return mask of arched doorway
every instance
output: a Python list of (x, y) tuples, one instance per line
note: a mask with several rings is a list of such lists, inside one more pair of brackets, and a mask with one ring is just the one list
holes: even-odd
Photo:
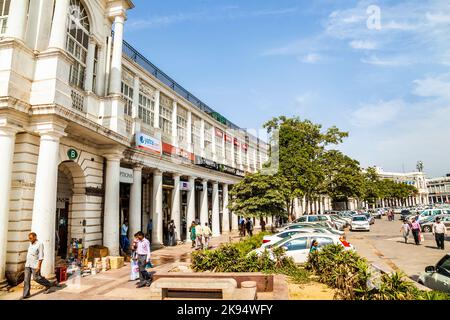
[(72, 161), (61, 162), (58, 168), (57, 201), (56, 205), (55, 246), (55, 253), (57, 261), (60, 259), (65, 259), (73, 255), (72, 246), (73, 239), (81, 240), (84, 244), (84, 240), (86, 221), (79, 215), (74, 219), (74, 213), (81, 211), (86, 204), (86, 189), (84, 173), (81, 167), (76, 163)]

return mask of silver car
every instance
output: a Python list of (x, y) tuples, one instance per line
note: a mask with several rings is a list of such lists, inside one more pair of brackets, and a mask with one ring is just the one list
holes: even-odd
[(420, 275), (418, 282), (423, 285), (434, 290), (450, 293), (450, 253), (448, 253), (434, 266), (429, 266), (425, 268), (425, 272)]

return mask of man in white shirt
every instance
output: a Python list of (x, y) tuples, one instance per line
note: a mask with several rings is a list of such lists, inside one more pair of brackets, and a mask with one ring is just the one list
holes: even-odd
[(433, 231), (438, 249), (444, 250), (444, 246), (445, 238), (447, 231), (445, 224), (442, 223), (440, 217), (436, 217), (435, 222), (433, 225)]
[(50, 281), (41, 276), (40, 272), (42, 264), (44, 257), (44, 249), (43, 244), (38, 241), (36, 233), (32, 232), (28, 236), (30, 243), (27, 254), (25, 268), (24, 283), (23, 298), (26, 299), (30, 297), (30, 290), (31, 276), (33, 276), (34, 281), (41, 285), (46, 287), (45, 294), (49, 293), (52, 286), (55, 286)]
[(202, 239), (203, 233), (203, 229), (200, 223), (198, 223), (195, 228), (196, 240), (196, 249), (203, 249), (203, 243)]
[(150, 285), (149, 281), (150, 277), (146, 270), (146, 266), (150, 261), (150, 243), (145, 237), (143, 232), (140, 231), (134, 235), (137, 237), (137, 244), (136, 251), (138, 263), (139, 271), (139, 277), (140, 281), (136, 288), (139, 288)]
[(204, 239), (205, 239), (205, 245), (206, 249), (209, 249), (209, 243), (212, 233), (211, 229), (209, 228), (208, 223), (205, 223), (205, 224), (202, 230)]

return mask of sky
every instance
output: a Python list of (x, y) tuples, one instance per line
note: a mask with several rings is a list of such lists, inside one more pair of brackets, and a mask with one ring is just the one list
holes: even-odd
[(387, 171), (408, 172), (415, 170), (416, 162), (422, 160), (428, 177), (443, 176), (450, 171), (450, 0), (373, 1), (333, 0), (134, 0), (135, 8), (128, 12), (124, 38), (156, 65), (208, 105), (236, 124), (244, 128), (258, 129), (268, 120), (279, 115), (296, 116), (322, 124), (324, 128), (335, 125), (350, 135), (338, 149), (361, 162), (362, 167), (377, 165)]

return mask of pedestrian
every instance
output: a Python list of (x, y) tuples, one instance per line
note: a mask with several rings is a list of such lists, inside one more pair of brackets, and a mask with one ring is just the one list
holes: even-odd
[(245, 218), (241, 217), (239, 223), (240, 236), (242, 237), (245, 236)]
[(260, 223), (261, 227), (261, 231), (264, 232), (266, 231), (265, 225), (266, 227), (266, 223), (265, 219), (261, 218)]
[(444, 250), (444, 246), (445, 238), (447, 231), (445, 224), (442, 223), (440, 217), (436, 217), (435, 222), (433, 225), (433, 231), (438, 249)]
[(26, 299), (30, 297), (31, 276), (33, 276), (33, 280), (46, 288), (44, 294), (50, 293), (51, 287), (56, 286), (60, 286), (56, 283), (52, 283), (41, 275), (41, 271), (42, 263), (44, 259), (44, 247), (42, 243), (38, 241), (36, 233), (32, 232), (28, 235), (28, 239), (30, 242), (27, 253), (25, 267), (24, 281), (23, 298)]
[(151, 256), (150, 247), (150, 243), (144, 236), (144, 234), (141, 230), (134, 235), (137, 237), (136, 251), (138, 263), (139, 271), (139, 283), (136, 288), (141, 288), (145, 286), (150, 286), (149, 280), (150, 276), (146, 270), (146, 266), (150, 261), (150, 254)]
[(196, 244), (196, 249), (203, 249), (203, 239), (202, 241), (203, 233), (203, 229), (200, 223), (197, 223), (196, 228), (195, 226)]
[(148, 238), (150, 242), (151, 244), (152, 242), (152, 232), (153, 226), (152, 219), (150, 219), (147, 225), (147, 232)]
[(130, 265), (131, 267), (130, 280), (133, 281), (139, 279), (139, 273), (140, 275), (139, 268), (137, 250), (138, 239), (137, 235), (134, 235), (134, 237), (133, 241), (131, 245), (131, 261)]
[(416, 246), (420, 244), (420, 225), (416, 220), (414, 217), (412, 220), (411, 226), (411, 230), (415, 241)]
[(212, 233), (211, 229), (209, 228), (208, 223), (205, 223), (204, 227), (203, 228), (203, 236), (205, 241), (205, 245), (206, 249), (209, 249), (209, 243)]
[(312, 242), (311, 247), (309, 252), (310, 254), (316, 252), (318, 249), (318, 241), (314, 239)]
[(194, 248), (196, 243), (196, 226), (195, 221), (192, 221), (191, 225), (189, 231), (190, 229), (190, 237), (192, 244), (192, 248)]
[(175, 228), (174, 220), (171, 220), (168, 226), (168, 232), (169, 242), (169, 246), (174, 246), (175, 242), (175, 232), (176, 226)]
[(125, 220), (122, 225), (121, 229), (120, 238), (120, 245), (123, 252), (124, 253), (126, 253), (128, 249), (129, 245), (128, 234), (128, 222), (129, 221)]
[(411, 230), (409, 223), (406, 221), (405, 220), (402, 224), (401, 230), (400, 231), (402, 232), (405, 243), (407, 243), (409, 235), (410, 230)]
[(248, 218), (246, 224), (246, 228), (247, 232), (250, 237), (253, 235), (253, 223), (251, 218)]

